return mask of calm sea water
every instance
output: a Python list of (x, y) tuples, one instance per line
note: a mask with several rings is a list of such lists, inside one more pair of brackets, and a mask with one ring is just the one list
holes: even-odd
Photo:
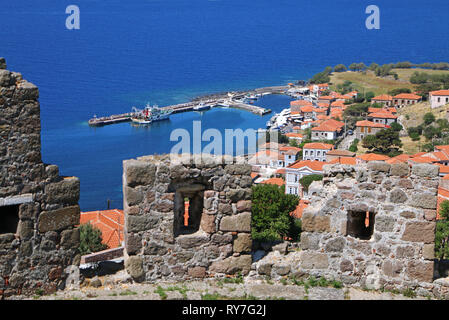
[[(88, 127), (86, 121), (94, 114), (101, 115), (128, 112), (133, 105), (140, 106), (147, 102), (162, 105), (183, 102), (199, 94), (281, 84), (299, 79), (306, 79), (328, 65), (349, 64), (355, 61), (386, 63), (407, 60), (415, 62), (430, 62), (449, 61), (449, 3), (445, 0), (422, 1), (416, 0), (379, 0), (375, 1), (343, 0), (300, 1), (296, 0), (148, 0), (118, 1), (81, 0), (73, 1), (48, 0), (34, 1), (30, 0), (2, 1), (0, 15), (0, 56), (6, 57), (9, 68), (23, 73), (25, 78), (39, 86), (42, 118), (42, 149), (44, 162), (58, 164), (62, 175), (75, 175), (81, 178), (81, 206), (83, 210), (103, 209), (110, 198), (114, 207), (122, 207), (121, 184), (122, 160), (147, 154), (168, 152), (173, 144), (169, 139), (172, 128), (185, 128), (191, 131), (193, 120), (202, 120), (202, 129), (262, 128), (270, 116), (262, 117), (236, 110), (213, 110), (203, 114), (189, 113), (174, 115), (170, 121), (144, 128), (135, 128), (126, 123), (96, 129)], [(65, 7), (76, 3), (81, 9), (81, 29), (76, 31), (65, 30)], [(371, 31), (365, 28), (365, 7), (372, 3), (381, 8), (381, 30)], [(257, 103), (277, 111), (289, 105), (289, 98), (271, 95)]]

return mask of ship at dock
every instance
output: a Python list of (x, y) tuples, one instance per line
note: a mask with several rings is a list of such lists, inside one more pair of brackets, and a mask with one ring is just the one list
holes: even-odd
[(130, 120), (135, 124), (140, 125), (147, 125), (153, 122), (159, 121), (168, 120), (170, 116), (174, 111), (170, 109), (163, 109), (156, 106), (152, 106), (147, 104), (143, 110), (138, 109), (133, 106), (133, 115)]

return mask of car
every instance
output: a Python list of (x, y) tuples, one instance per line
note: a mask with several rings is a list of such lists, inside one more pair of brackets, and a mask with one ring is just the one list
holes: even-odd
[(353, 130), (348, 130), (348, 134), (351, 135), (355, 134), (354, 133)]

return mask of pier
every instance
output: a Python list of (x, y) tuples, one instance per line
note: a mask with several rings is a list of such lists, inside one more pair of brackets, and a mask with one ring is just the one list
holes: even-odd
[[(196, 98), (190, 102), (179, 104), (162, 107), (160, 108), (164, 110), (171, 110), (175, 113), (194, 111), (194, 107), (198, 105), (201, 102), (207, 105), (211, 105), (213, 107), (225, 107), (234, 108), (251, 112), (258, 115), (264, 115), (272, 112), (270, 109), (266, 109), (255, 105), (245, 103), (244, 100), (248, 95), (252, 95), (261, 96), (271, 94), (283, 94), (288, 90), (289, 86), (276, 86), (272, 87), (259, 88), (253, 90), (216, 94)], [(130, 112), (128, 113), (120, 114), (103, 117), (96, 117), (96, 116), (88, 121), (90, 126), (103, 126), (118, 123), (131, 121), (132, 114), (134, 113)]]

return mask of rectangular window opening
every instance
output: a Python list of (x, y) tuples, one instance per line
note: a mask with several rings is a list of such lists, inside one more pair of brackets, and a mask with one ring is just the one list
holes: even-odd
[(12, 205), (10, 206), (6, 206), (0, 207), (0, 234), (13, 233), (15, 234), (17, 232), (17, 228), (19, 221), (19, 205)]
[(374, 229), (375, 217), (375, 213), (366, 211), (348, 211), (347, 230), (347, 234), (355, 238), (363, 240), (370, 240), (373, 234)]

